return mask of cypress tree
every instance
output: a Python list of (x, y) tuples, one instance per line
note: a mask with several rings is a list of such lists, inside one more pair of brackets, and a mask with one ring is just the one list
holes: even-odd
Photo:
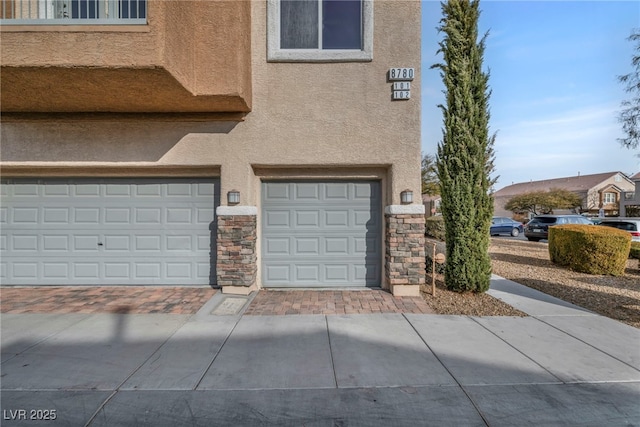
[(478, 40), (478, 21), (480, 13), (478, 0), (450, 0), (442, 5), (443, 16), (437, 29), (444, 35), (439, 44), (439, 53), (443, 54), (444, 63), (436, 65), (445, 85), (446, 105), (439, 106), (443, 113), (443, 138), (437, 149), (437, 169), (441, 188), (442, 210), (445, 222), (446, 250), (445, 283), (449, 290), (483, 292), (489, 288), (491, 272), (491, 261), (488, 253), (490, 225), (493, 213), (493, 199), (491, 188), (494, 182), (489, 176), (493, 171), (493, 146), (495, 135), (489, 136), (489, 109), (488, 104), (490, 93), (488, 86), (489, 74), (482, 71), (486, 35)]

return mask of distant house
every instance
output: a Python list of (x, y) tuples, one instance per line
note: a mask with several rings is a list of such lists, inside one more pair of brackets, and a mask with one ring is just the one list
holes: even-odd
[(431, 195), (423, 194), (422, 197), (423, 204), (425, 207), (425, 216), (427, 217), (436, 215), (441, 214), (441, 195)]
[(635, 183), (635, 189), (628, 191), (623, 192), (621, 196), (621, 216), (632, 217), (640, 217), (640, 172), (629, 178)]
[[(583, 198), (583, 205), (578, 209), (578, 213), (597, 216), (602, 208), (604, 216), (619, 216), (623, 215), (621, 207), (624, 195), (634, 191), (639, 184), (635, 183), (622, 172), (610, 172), (598, 174), (585, 175), (513, 184), (503, 188), (494, 194), (494, 211), (497, 216), (511, 216), (513, 213), (504, 209), (505, 204), (514, 196), (537, 191), (547, 191), (554, 188), (563, 189), (577, 193)], [(557, 211), (554, 213), (571, 213), (568, 211)], [(635, 204), (639, 204), (637, 197)]]

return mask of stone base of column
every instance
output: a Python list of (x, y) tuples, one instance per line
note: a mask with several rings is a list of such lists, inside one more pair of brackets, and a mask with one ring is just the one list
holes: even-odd
[(395, 296), (420, 296), (420, 286), (425, 284), (426, 278), (425, 266), (426, 268), (424, 205), (392, 205), (385, 208), (386, 235), (385, 242), (386, 247), (385, 266), (385, 276), (391, 292)]
[(227, 207), (223, 206), (217, 209), (217, 259), (216, 264), (217, 284), (222, 287), (223, 293), (230, 293), (246, 295), (257, 289), (256, 279), (257, 273), (257, 261), (256, 246), (257, 208), (250, 206)]
[(420, 290), (420, 285), (392, 285), (390, 290), (392, 295), (398, 297), (408, 296), (412, 297), (421, 295)]
[(224, 294), (237, 295), (241, 295), (246, 296), (259, 289), (256, 283), (248, 287), (244, 286), (222, 286), (222, 293)]

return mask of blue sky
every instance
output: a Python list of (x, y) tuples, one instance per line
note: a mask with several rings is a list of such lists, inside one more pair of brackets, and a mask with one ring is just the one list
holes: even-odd
[[(640, 171), (640, 150), (623, 149), (617, 140), (623, 135), (617, 118), (621, 102), (630, 97), (616, 77), (631, 72), (632, 43), (627, 39), (634, 28), (640, 28), (640, 1), (507, 1), (481, 0), (480, 34), (489, 31), (484, 59), (484, 69), (490, 71), (490, 84), (491, 133), (498, 132), (495, 144), (496, 160), (497, 190), (513, 183), (615, 171), (632, 174)], [(440, 2), (431, 0), (422, 2), (422, 152), (434, 154), (442, 137), (442, 113), (436, 106), (445, 102), (439, 71), (430, 69), (431, 64), (442, 62), (437, 50), (442, 36), (436, 29), (442, 16)]]

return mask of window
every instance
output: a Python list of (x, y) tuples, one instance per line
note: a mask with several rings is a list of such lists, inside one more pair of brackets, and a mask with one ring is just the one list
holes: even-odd
[(372, 57), (373, 17), (373, 9), (372, 0), (268, 0), (268, 59), (272, 61), (293, 62), (370, 61)]
[(616, 193), (610, 192), (605, 192), (604, 195), (603, 203), (606, 204), (615, 204), (617, 200), (616, 195)]

